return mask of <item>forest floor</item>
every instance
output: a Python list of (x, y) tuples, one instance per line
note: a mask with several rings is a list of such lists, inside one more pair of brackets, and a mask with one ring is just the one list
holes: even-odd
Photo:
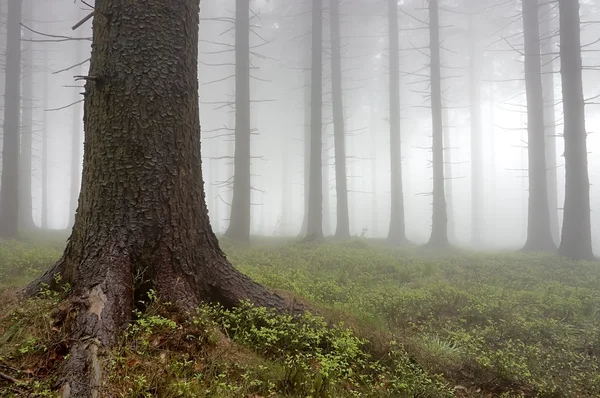
[[(170, 312), (169, 305), (149, 297), (147, 310), (137, 315), (119, 345), (103, 359), (107, 376), (106, 395), (129, 397), (420, 397), (600, 397), (600, 263), (568, 261), (552, 255), (532, 255), (505, 253), (481, 254), (458, 251), (438, 256), (418, 248), (396, 249), (374, 241), (359, 240), (313, 244), (266, 239), (249, 246), (237, 246), (223, 240), (223, 248), (234, 265), (260, 283), (306, 302), (317, 314), (296, 320), (245, 304), (232, 312), (206, 304), (191, 318)], [(0, 242), (0, 397), (50, 396), (54, 373), (69, 345), (68, 337), (53, 317), (61, 295), (48, 291), (25, 303), (14, 301), (14, 288), (31, 280), (60, 256), (65, 237), (57, 237), (43, 244), (37, 236), (26, 242)]]

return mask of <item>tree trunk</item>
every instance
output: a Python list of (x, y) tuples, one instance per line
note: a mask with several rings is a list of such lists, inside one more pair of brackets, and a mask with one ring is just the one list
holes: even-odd
[(236, 83), (236, 102), (235, 114), (236, 118), (235, 131), (235, 144), (233, 190), (233, 195), (229, 228), (225, 235), (232, 239), (247, 243), (250, 239), (251, 207), (251, 181), (250, 138), (251, 134), (250, 119), (250, 50), (249, 37), (250, 33), (249, 16), (249, 0), (236, 0), (236, 18), (235, 37), (236, 71), (235, 75)]
[(388, 239), (391, 243), (399, 245), (407, 243), (404, 208), (402, 168), (402, 155), (400, 130), (401, 126), (400, 119), (400, 74), (398, 4), (397, 0), (388, 0), (388, 29), (390, 53), (389, 56), (389, 70), (390, 76), (389, 85), (390, 129), (390, 151), (391, 183), (391, 201), (390, 224), (388, 235)]
[(310, 66), (305, 73), (304, 92), (304, 118), (303, 141), (304, 146), (303, 157), (303, 177), (304, 183), (303, 187), (304, 195), (304, 210), (302, 223), (299, 236), (303, 237), (307, 236), (310, 189), (310, 159), (311, 137), (311, 106), (310, 102), (311, 92), (310, 84), (311, 78)]
[[(469, 68), (470, 72), (469, 85), (469, 96), (471, 147), (471, 243), (475, 248), (482, 245), (484, 231), (483, 228), (483, 201), (484, 196), (483, 159), (481, 109), (481, 99), (480, 52), (479, 45), (477, 37), (478, 31), (475, 27), (474, 15), (470, 14), (468, 22), (469, 40)], [(471, 12), (475, 8), (472, 3)]]
[(71, 284), (71, 320), (65, 327), (70, 330), (70, 353), (62, 364), (58, 379), (64, 397), (102, 397), (102, 352), (110, 347), (130, 320), (134, 306), (152, 288), (160, 298), (183, 310), (192, 310), (203, 300), (219, 302), (228, 307), (236, 305), (240, 299), (248, 299), (258, 305), (286, 309), (285, 302), (234, 269), (226, 259), (210, 226), (202, 182), (197, 68), (199, 8), (198, 0), (180, 0), (165, 7), (163, 0), (148, 0), (136, 4), (123, 0), (96, 0), (90, 68), (85, 87), (84, 121), (85, 141), (81, 193), (73, 231), (61, 260), (50, 270), (28, 287), (25, 293), (33, 294), (44, 283), (52, 283), (54, 274), (59, 273), (63, 282)]
[(452, 152), (449, 121), (448, 108), (444, 104), (442, 113), (444, 122), (443, 126), (444, 158), (445, 188), (447, 201), (448, 217), (448, 236), (450, 243), (456, 240), (456, 232), (454, 212), (453, 180), (452, 165)]
[(323, 142), (322, 155), (322, 224), (323, 236), (327, 236), (331, 235), (331, 217), (330, 194), (330, 163), (331, 159), (329, 153), (330, 148), (327, 134), (325, 134)]
[[(22, 70), (23, 76), (22, 80), (21, 117), (21, 150), (20, 159), (19, 196), (19, 226), (27, 231), (35, 228), (35, 224), (33, 218), (32, 183), (32, 155), (33, 131), (33, 43), (29, 41), (24, 49)], [(23, 7), (24, 13), (24, 17), (27, 23), (31, 23), (33, 5), (26, 2)], [(31, 32), (25, 32), (25, 38), (31, 39)]]
[(555, 251), (556, 247), (551, 235), (546, 176), (547, 171), (546, 164), (543, 97), (542, 84), (540, 46), (539, 39), (538, 0), (522, 0), (523, 17), (525, 64), (525, 75), (527, 106), (527, 113), (529, 189), (527, 240), (523, 249), (530, 251)]
[(348, 204), (348, 190), (347, 179), (344, 117), (343, 104), (342, 81), (341, 52), (339, 0), (330, 0), (329, 4), (331, 35), (331, 64), (333, 117), (334, 131), (335, 163), (336, 188), (337, 204), (337, 222), (335, 236), (342, 239), (350, 237), (349, 215)]
[[(47, 112), (44, 110), (48, 109), (49, 101), (48, 73), (45, 73), (43, 79), (43, 103), (42, 138), (41, 170), (41, 229), (48, 229), (48, 138), (49, 134), (48, 129), (48, 119)], [(49, 66), (48, 63), (48, 51), (45, 47), (44, 52), (44, 70), (47, 71)]]
[(312, 54), (311, 77), (311, 122), (310, 157), (310, 172), (309, 195), (307, 230), (307, 239), (312, 240), (319, 240), (323, 239), (323, 217), (322, 148), (322, 38), (323, 34), (322, 21), (322, 0), (312, 0)]
[(438, 0), (430, 0), (429, 5), (429, 14), (430, 20), (429, 24), (430, 40), (431, 74), (431, 92), (432, 126), (433, 180), (433, 201), (432, 230), (430, 239), (428, 245), (434, 248), (443, 248), (448, 246), (447, 223), (448, 225), (445, 193), (443, 131), (443, 116), (442, 107), (441, 84), (440, 46), (439, 27), (439, 9)]
[(560, 53), (564, 119), (565, 161), (566, 179), (564, 213), (561, 242), (558, 251), (560, 255), (576, 259), (585, 259), (590, 260), (594, 258), (592, 247), (591, 232), (589, 185), (587, 154), (587, 137), (585, 125), (585, 108), (582, 84), (582, 66), (580, 28), (579, 1), (571, 0), (559, 0), (560, 26)]
[(20, 113), (21, 100), (20, 87), (21, 65), (21, 24), (22, 0), (13, 0), (8, 3), (7, 18), (7, 45), (6, 54), (4, 124), (3, 130), (2, 168), (0, 195), (0, 238), (10, 239), (18, 237), (19, 223), (19, 189)]
[(541, 25), (542, 30), (541, 34), (542, 68), (542, 80), (544, 104), (545, 146), (546, 150), (547, 180), (548, 201), (551, 231), (554, 243), (558, 244), (560, 240), (560, 233), (558, 207), (558, 196), (556, 140), (555, 90), (554, 77), (554, 66), (556, 46), (554, 40), (554, 29), (552, 21), (554, 15), (551, 4), (545, 1), (539, 0), (541, 14), (544, 16)]

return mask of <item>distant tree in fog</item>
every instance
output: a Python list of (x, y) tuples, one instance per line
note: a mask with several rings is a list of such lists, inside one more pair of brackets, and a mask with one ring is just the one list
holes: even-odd
[(443, 118), (441, 84), (440, 39), (439, 10), (439, 5), (438, 0), (429, 0), (429, 15), (430, 63), (432, 125), (433, 181), (433, 201), (432, 230), (428, 245), (434, 248), (443, 248), (449, 244), (447, 230), (448, 222), (445, 193), (444, 160), (443, 127)]
[(7, 46), (6, 50), (5, 91), (2, 161), (2, 170), (0, 194), (0, 238), (17, 238), (19, 228), (19, 186), (20, 118), (21, 96), (20, 90), (21, 74), (21, 32), (22, 0), (12, 0), (8, 2), (7, 15)]
[(251, 150), (250, 139), (251, 135), (250, 116), (250, 14), (249, 0), (236, 0), (235, 35), (235, 122), (235, 141), (234, 160), (233, 193), (231, 207), (230, 223), (225, 235), (230, 238), (239, 241), (247, 242), (250, 238), (251, 208), (251, 161), (250, 154)]
[(552, 251), (556, 249), (551, 233), (548, 199), (544, 115), (544, 103), (543, 99), (540, 46), (540, 37), (538, 7), (538, 0), (522, 0), (524, 43), (525, 77), (527, 103), (528, 161), (528, 170), (529, 190), (527, 240), (523, 250), (534, 251)]
[(578, 0), (559, 0), (560, 42), (560, 51), (564, 122), (565, 163), (566, 179), (563, 225), (560, 245), (558, 250), (559, 254), (575, 259), (583, 259), (590, 260), (594, 258), (592, 247), (590, 210), (590, 189), (587, 154), (587, 136), (585, 124), (585, 106), (583, 93), (581, 48), (580, 5)]

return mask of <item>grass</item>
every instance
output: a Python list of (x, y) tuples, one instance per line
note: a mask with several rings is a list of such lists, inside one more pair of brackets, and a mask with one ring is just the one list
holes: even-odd
[[(203, 306), (192, 320), (172, 312), (167, 303), (151, 302), (148, 312), (138, 315), (118, 347), (105, 360), (112, 376), (106, 387), (117, 397), (265, 397), (269, 396), (394, 397), (599, 397), (600, 389), (600, 262), (571, 262), (553, 255), (451, 253), (443, 256), (412, 249), (394, 249), (377, 242), (361, 240), (315, 244), (265, 240), (253, 246), (240, 247), (223, 240), (223, 248), (234, 265), (262, 284), (310, 302), (319, 312), (298, 322), (246, 304), (231, 312), (215, 306)], [(0, 371), (23, 381), (20, 385), (0, 380), (0, 396), (48, 395), (54, 368), (66, 352), (65, 333), (50, 315), (59, 302), (59, 295), (48, 292), (42, 297), (26, 303), (7, 305), (0, 313)], [(29, 281), (61, 255), (59, 244), (44, 245), (29, 241), (0, 243), (0, 290)]]

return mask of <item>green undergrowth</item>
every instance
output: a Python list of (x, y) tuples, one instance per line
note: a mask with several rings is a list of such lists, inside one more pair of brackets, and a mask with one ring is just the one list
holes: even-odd
[[(223, 241), (224, 249), (234, 265), (260, 283), (309, 303), (318, 315), (307, 315), (298, 321), (245, 303), (231, 311), (215, 306), (204, 305), (192, 318), (173, 313), (168, 304), (153, 301), (145, 312), (136, 314), (120, 345), (104, 359), (109, 377), (106, 387), (114, 396), (133, 397), (350, 397), (354, 396), (375, 397), (599, 397), (600, 389), (600, 264), (595, 262), (571, 262), (552, 255), (448, 253), (441, 255), (414, 249), (397, 249), (362, 240), (316, 244), (265, 241), (258, 245), (242, 247)], [(59, 296), (46, 292), (46, 296), (0, 310), (0, 371), (24, 383), (18, 384), (0, 379), (0, 396), (45, 396), (52, 384), (54, 371), (69, 347), (62, 328), (55, 323), (52, 310), (57, 307)], [(0, 245), (0, 286), (19, 285), (35, 276), (60, 256), (60, 250), (35, 244), (10, 242)]]

